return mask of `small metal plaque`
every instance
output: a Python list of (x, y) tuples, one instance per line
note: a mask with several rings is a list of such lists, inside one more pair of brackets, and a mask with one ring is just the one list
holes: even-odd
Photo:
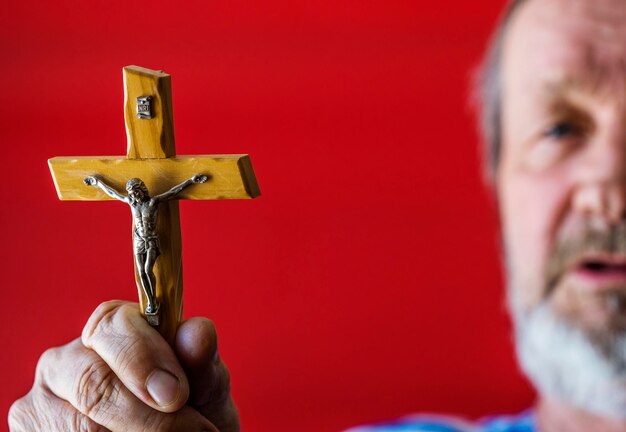
[(152, 96), (141, 96), (136, 98), (137, 114), (137, 118), (142, 119), (151, 119), (153, 116), (151, 101), (152, 101)]

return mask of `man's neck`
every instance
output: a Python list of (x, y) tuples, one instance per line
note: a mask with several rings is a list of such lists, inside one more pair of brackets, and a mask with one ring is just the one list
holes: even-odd
[(538, 432), (587, 432), (591, 431), (598, 432), (626, 432), (626, 419), (620, 419), (600, 416), (553, 399), (542, 397), (537, 405), (536, 416)]

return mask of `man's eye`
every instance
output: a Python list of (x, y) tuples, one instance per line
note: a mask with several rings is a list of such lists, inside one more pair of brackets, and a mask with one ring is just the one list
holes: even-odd
[(544, 133), (546, 137), (554, 139), (560, 139), (569, 136), (573, 135), (579, 132), (579, 130), (574, 124), (567, 122), (560, 122), (549, 127)]

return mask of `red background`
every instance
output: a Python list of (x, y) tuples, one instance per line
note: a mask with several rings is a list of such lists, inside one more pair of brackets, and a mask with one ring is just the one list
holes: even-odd
[(217, 323), (223, 356), (229, 365), (245, 431), (336, 431), (353, 424), (393, 417), (413, 411), (451, 412), (471, 416), (520, 410), (532, 401), (532, 392), (516, 370), (504, 306), (495, 221), (479, 172), (478, 140), (467, 100), (469, 79), (502, 6), (502, 1), (289, 1), (259, 2), (248, 0), (190, 2), (176, 5), (160, 1), (4, 1), (0, 6), (0, 137), (3, 153), (0, 180), (4, 193), (0, 214), (2, 277), (0, 411), (5, 415), (11, 402), (30, 388), (38, 355), (47, 348), (77, 338), (87, 317), (100, 302), (114, 298), (134, 299), (129, 209), (119, 203), (58, 202), (45, 161), (56, 155), (124, 155), (122, 67), (131, 63), (172, 73), (177, 146), (179, 154), (250, 153), (263, 194), (257, 201), (182, 202), (186, 315), (207, 315)]

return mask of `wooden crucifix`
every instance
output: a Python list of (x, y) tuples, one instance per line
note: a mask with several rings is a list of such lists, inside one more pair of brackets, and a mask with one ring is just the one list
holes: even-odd
[(124, 109), (127, 138), (127, 156), (75, 157), (55, 157), (48, 161), (58, 195), (61, 200), (96, 200), (117, 199), (130, 205), (133, 213), (133, 239), (135, 262), (135, 277), (140, 300), (141, 311), (169, 343), (173, 344), (178, 324), (182, 316), (182, 271), (181, 238), (178, 202), (174, 199), (232, 199), (255, 198), (261, 194), (248, 155), (224, 155), (176, 156), (175, 149), (170, 74), (129, 65), (123, 69), (125, 102)]

